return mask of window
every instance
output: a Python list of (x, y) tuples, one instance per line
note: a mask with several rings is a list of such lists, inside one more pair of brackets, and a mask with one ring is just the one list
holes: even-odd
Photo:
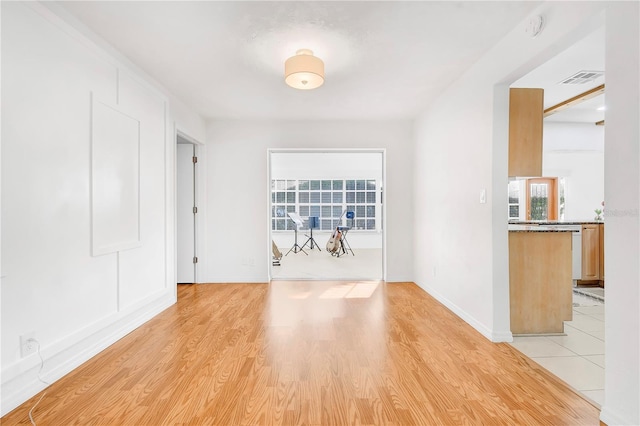
[(508, 218), (511, 220), (556, 220), (559, 214), (562, 219), (564, 216), (564, 208), (565, 178), (530, 178), (510, 181), (508, 187)]
[(508, 218), (511, 220), (515, 219), (516, 220), (520, 218), (520, 181), (514, 180), (509, 182), (508, 189)]
[[(280, 179), (271, 181), (272, 195), (272, 230), (294, 230), (294, 225), (287, 215), (288, 212), (297, 212), (305, 221), (305, 226), (308, 226), (307, 221), (309, 216), (319, 216), (320, 230), (331, 230), (345, 223), (351, 226), (353, 230), (376, 230), (380, 224), (378, 218), (381, 211), (382, 198), (380, 189), (375, 179), (349, 179), (345, 180), (327, 179), (305, 180), (291, 180)], [(353, 222), (343, 222), (343, 211), (353, 211), (355, 215)]]

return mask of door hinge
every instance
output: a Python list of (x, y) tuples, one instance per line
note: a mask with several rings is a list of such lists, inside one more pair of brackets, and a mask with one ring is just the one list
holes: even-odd
[(198, 212), (198, 208), (194, 206), (193, 209), (193, 214), (197, 214)]
[(199, 162), (198, 161), (198, 160), (197, 156), (193, 156), (192, 158), (192, 162), (195, 163)]
[(198, 263), (198, 257), (193, 257), (193, 262), (194, 264)]

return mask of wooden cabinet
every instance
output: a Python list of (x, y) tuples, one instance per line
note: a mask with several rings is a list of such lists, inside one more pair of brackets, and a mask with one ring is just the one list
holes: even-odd
[(564, 321), (572, 320), (572, 232), (517, 232), (509, 231), (509, 267), (510, 323), (512, 334), (540, 334), (564, 332)]
[(599, 281), (602, 285), (604, 278), (604, 224), (582, 224), (582, 281)]
[(509, 116), (509, 156), (508, 175), (512, 177), (517, 176), (530, 176), (535, 177), (542, 176), (542, 131), (543, 127), (544, 95), (543, 89), (531, 88), (511, 88), (510, 93)]

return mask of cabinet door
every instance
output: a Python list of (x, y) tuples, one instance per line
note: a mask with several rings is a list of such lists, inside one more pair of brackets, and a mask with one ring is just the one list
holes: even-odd
[(600, 242), (599, 244), (600, 274), (599, 280), (604, 281), (605, 277), (605, 273), (604, 250), (604, 224), (599, 224), (599, 238)]
[(600, 229), (598, 224), (586, 224), (582, 226), (582, 280), (600, 280)]
[(528, 176), (537, 177), (542, 176), (542, 136), (544, 103), (543, 105), (544, 90), (535, 88), (512, 88), (510, 92), (509, 119), (509, 153), (508, 176)]

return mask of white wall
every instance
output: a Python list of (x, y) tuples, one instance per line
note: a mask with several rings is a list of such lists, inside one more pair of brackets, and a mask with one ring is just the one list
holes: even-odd
[[(507, 204), (508, 100), (508, 85), (601, 25), (604, 3), (548, 3), (541, 4), (533, 13), (545, 16), (545, 29), (533, 40), (525, 30), (529, 17), (520, 23), (435, 101), (432, 107), (416, 120), (415, 191), (415, 209), (422, 214), (415, 216), (415, 254), (416, 258), (414, 279), (417, 283), (486, 336), (495, 341), (510, 340), (509, 313)], [(487, 203), (482, 205), (479, 201), (482, 190), (487, 190)]]
[[(608, 424), (640, 424), (639, 321), (639, 207), (640, 177), (638, 106), (639, 83), (638, 2), (546, 2), (534, 13), (544, 15), (546, 24), (543, 32), (532, 40), (522, 31), (525, 21), (490, 51), (444, 93), (436, 103), (416, 121), (415, 211), (427, 211), (426, 216), (416, 217), (415, 254), (415, 281), (489, 338), (499, 340), (506, 337), (509, 329), (508, 288), (508, 249), (506, 219), (508, 85), (603, 23), (606, 8), (606, 49), (607, 97), (605, 160), (605, 194), (607, 231), (605, 237), (607, 290), (605, 343), (606, 347), (605, 399), (600, 418)], [(478, 190), (484, 187), (491, 188), (487, 205), (478, 205)]]
[(639, 28), (640, 7), (638, 2), (611, 3), (607, 9), (606, 32), (606, 97), (607, 109), (605, 115), (605, 201), (606, 205), (605, 260), (606, 287), (605, 310), (605, 399), (600, 418), (608, 425), (621, 424), (640, 425), (640, 228), (639, 224), (640, 196), (640, 110), (638, 101), (640, 97), (640, 32)]
[(604, 199), (604, 126), (596, 126), (592, 123), (566, 123), (544, 122), (543, 176), (552, 177), (565, 177), (565, 220), (593, 220), (595, 216), (594, 208), (602, 208), (601, 204)]
[[(314, 149), (380, 148), (386, 150), (386, 185), (385, 191), (387, 235), (387, 280), (392, 281), (411, 280), (412, 258), (410, 250), (413, 234), (411, 227), (413, 216), (412, 163), (413, 141), (410, 121), (316, 121), (294, 122), (229, 120), (210, 122), (207, 129), (206, 164), (207, 172), (207, 238), (209, 242), (204, 260), (206, 272), (204, 282), (225, 282), (230, 281), (263, 282), (268, 279), (268, 263), (272, 257), (268, 231), (269, 221), (268, 205), (270, 194), (267, 169), (268, 150), (281, 148)], [(244, 265), (243, 258), (255, 259), (254, 265)]]
[[(158, 137), (162, 126), (170, 136), (174, 119), (186, 134), (199, 138), (201, 121), (182, 111), (180, 120), (160, 113), (161, 105), (173, 112), (167, 98), (99, 50), (95, 49), (45, 11), (46, 20), (32, 10), (40, 5), (2, 2), (2, 346), (2, 414), (38, 391), (35, 357), (19, 359), (18, 335), (34, 329), (43, 346), (49, 381), (59, 377), (175, 300), (172, 242), (161, 238), (163, 232), (171, 239), (174, 218), (172, 194), (149, 188), (159, 178), (168, 189), (173, 185), (173, 137)], [(601, 2), (542, 4), (547, 26), (536, 39), (528, 39), (523, 30), (524, 22), (488, 53), (417, 120), (415, 140), (408, 122), (211, 122), (207, 127), (207, 220), (206, 281), (265, 281), (268, 260), (267, 148), (367, 147), (387, 149), (388, 280), (415, 280), (487, 336), (497, 341), (508, 337), (508, 271), (506, 217), (506, 143), (508, 84), (588, 32)], [(638, 424), (639, 390), (639, 246), (638, 63), (638, 3), (609, 4), (607, 32), (607, 103), (614, 108), (607, 112), (605, 178), (607, 212), (606, 398), (601, 418), (609, 424)], [(89, 91), (138, 110), (145, 134), (142, 138), (141, 216), (143, 249), (96, 257), (89, 256)], [(254, 268), (240, 265), (243, 249), (258, 260)], [(139, 283), (133, 260), (151, 275)], [(478, 204), (479, 189), (487, 188), (488, 204)]]
[(196, 143), (203, 143), (206, 139), (206, 124), (202, 117), (196, 114), (179, 100), (172, 95), (168, 93), (169, 101), (169, 108), (171, 117), (174, 121), (176, 130), (180, 131), (183, 136), (187, 136), (190, 141)]
[(587, 151), (604, 152), (604, 126), (597, 126), (592, 123), (545, 122), (543, 128), (543, 148), (544, 152), (562, 151)]
[(596, 217), (594, 210), (601, 207), (604, 199), (604, 152), (590, 151), (592, 152), (545, 152), (543, 156), (543, 176), (552, 177), (565, 177), (565, 220), (571, 221), (592, 220)]
[(371, 152), (273, 152), (271, 159), (271, 173), (273, 179), (320, 179), (330, 177), (338, 179), (371, 179), (382, 180), (382, 154)]
[[(174, 258), (174, 127), (167, 96), (136, 71), (124, 65), (73, 28), (66, 24), (42, 4), (23, 2), (2, 2), (2, 270), (2, 414), (6, 413), (42, 388), (36, 377), (40, 359), (35, 354), (21, 358), (19, 336), (32, 331), (40, 343), (45, 363), (45, 381), (56, 380), (176, 301)], [(139, 146), (139, 247), (92, 257), (91, 164), (91, 117), (92, 97), (127, 112), (140, 123)], [(118, 176), (114, 175), (112, 183), (117, 186)], [(106, 210), (119, 203), (117, 199)]]

